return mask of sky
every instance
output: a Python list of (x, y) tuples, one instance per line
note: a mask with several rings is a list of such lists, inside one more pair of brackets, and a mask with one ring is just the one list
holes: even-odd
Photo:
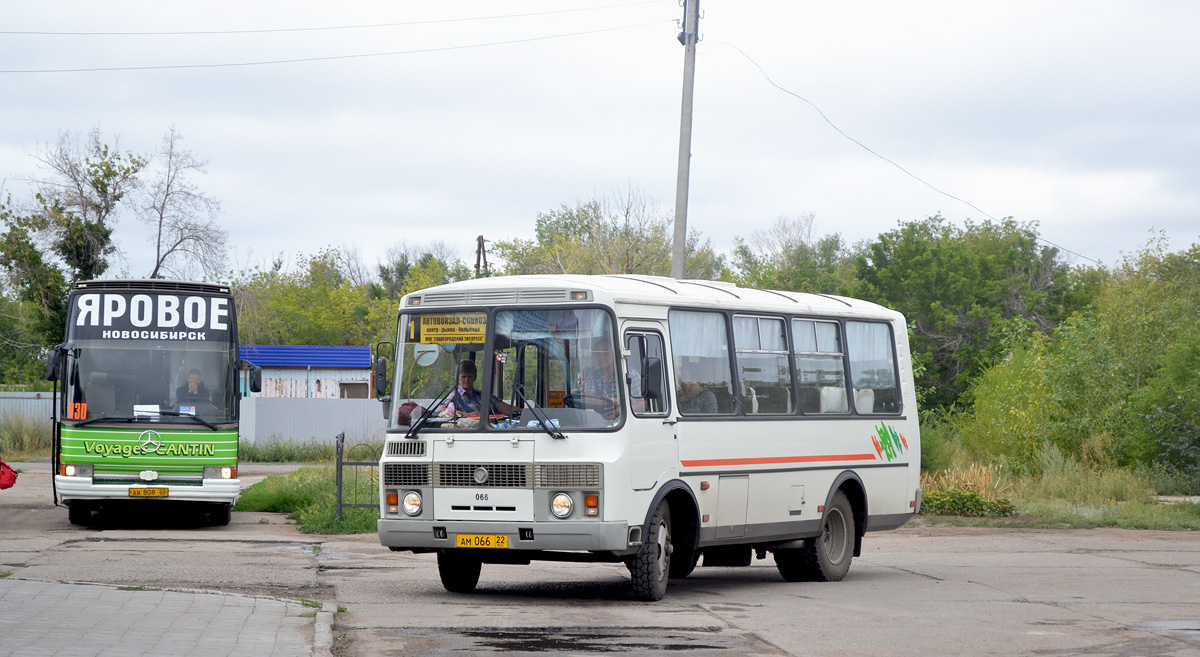
[[(244, 270), (280, 257), (291, 264), (326, 247), (354, 250), (371, 266), (394, 245), (424, 246), (440, 240), (473, 265), (476, 235), (492, 242), (532, 237), (538, 213), (637, 190), (671, 217), (675, 206), (684, 52), (677, 38), (683, 10), (676, 0), (593, 0), (272, 2), (90, 0), (0, 4), (0, 175), (6, 195), (28, 198), (27, 178), (38, 173), (32, 154), (65, 132), (85, 134), (96, 126), (123, 150), (151, 153), (172, 124), (183, 136), (182, 146), (208, 162), (207, 172), (192, 181), (223, 205), (219, 222), (229, 234), (229, 268)], [(814, 216), (817, 236), (838, 232), (850, 244), (938, 213), (956, 223), (1007, 218), (1036, 223), (1039, 235), (1081, 265), (1115, 265), (1161, 232), (1174, 252), (1200, 241), (1200, 4), (1188, 0), (955, 2), (702, 0), (697, 53), (687, 225), (724, 252), (784, 217)], [(153, 263), (145, 228), (126, 212), (114, 233), (122, 252), (109, 274), (144, 277)]]

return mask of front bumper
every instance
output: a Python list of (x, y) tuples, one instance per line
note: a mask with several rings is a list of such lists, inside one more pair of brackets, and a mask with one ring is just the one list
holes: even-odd
[[(240, 479), (204, 479), (201, 486), (157, 485), (152, 482), (139, 482), (135, 484), (93, 484), (91, 477), (76, 477), (55, 475), (55, 486), (59, 495), (64, 501), (83, 500), (149, 499), (225, 503), (233, 504), (241, 491)], [(130, 488), (145, 488), (143, 487), (168, 488), (168, 495), (164, 497), (134, 498), (129, 495)]]
[[(484, 534), (508, 536), (509, 550), (577, 550), (599, 552), (624, 552), (637, 545), (630, 543), (629, 525), (623, 522), (544, 522), (421, 521), (387, 518), (381, 518), (377, 524), (381, 544), (396, 549), (425, 549), (454, 548), (456, 534)], [(522, 540), (522, 530), (532, 530), (532, 539)], [(435, 528), (445, 529), (444, 538), (435, 538)]]

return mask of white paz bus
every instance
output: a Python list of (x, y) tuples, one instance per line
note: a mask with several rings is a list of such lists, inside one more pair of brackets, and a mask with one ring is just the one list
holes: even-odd
[[(447, 590), (466, 593), (476, 588), (483, 563), (528, 563), (532, 560), (624, 562), (637, 598), (662, 599), (669, 579), (687, 577), (696, 566), (743, 566), (770, 553), (786, 581), (841, 580), (859, 553), (864, 532), (900, 527), (920, 509), (920, 439), (905, 321), (900, 314), (872, 303), (834, 296), (737, 288), (730, 284), (639, 276), (518, 276), (465, 281), (411, 293), (401, 300), (390, 397), (383, 397), (389, 421), (380, 470), (380, 542), (394, 551), (437, 552), (440, 577)], [(376, 365), (377, 389), (388, 368), (382, 357)]]

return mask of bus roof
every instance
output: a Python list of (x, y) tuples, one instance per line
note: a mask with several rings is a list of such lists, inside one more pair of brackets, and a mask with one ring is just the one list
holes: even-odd
[(162, 291), (167, 291), (229, 295), (231, 291), (230, 285), (186, 281), (157, 279), (106, 279), (82, 281), (75, 284), (73, 291), (88, 290)]
[(572, 298), (571, 292), (589, 292), (593, 301), (604, 303), (694, 307), (735, 310), (752, 310), (793, 314), (815, 314), (845, 316), (867, 316), (894, 319), (902, 318), (899, 313), (871, 302), (833, 295), (745, 288), (726, 282), (703, 280), (678, 280), (666, 277), (621, 274), (617, 275), (534, 275), (504, 276), (466, 280), (416, 291), (402, 297), (401, 308), (409, 310), (426, 307), (567, 303), (581, 300)]

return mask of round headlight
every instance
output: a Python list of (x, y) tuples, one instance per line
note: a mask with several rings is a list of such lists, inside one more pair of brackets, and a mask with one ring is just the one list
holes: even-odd
[(554, 516), (560, 518), (566, 518), (572, 513), (573, 507), (573, 500), (567, 493), (556, 493), (552, 499), (551, 504), (551, 510)]
[(415, 516), (421, 514), (422, 502), (421, 495), (415, 491), (411, 491), (406, 493), (403, 499), (403, 509), (406, 514), (411, 516)]

